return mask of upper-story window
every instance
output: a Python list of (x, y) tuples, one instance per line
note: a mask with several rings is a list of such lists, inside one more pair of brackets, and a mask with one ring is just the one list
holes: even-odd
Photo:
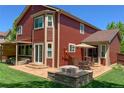
[(49, 15), (51, 14), (47, 15), (47, 16), (48, 24), (47, 22), (48, 26), (49, 27), (53, 27), (53, 15)]
[(75, 44), (71, 43), (69, 43), (68, 50), (70, 52), (75, 52), (76, 51), (76, 47)]
[(80, 34), (84, 34), (84, 25), (82, 24), (80, 24)]
[(18, 26), (17, 29), (17, 34), (20, 35), (22, 34), (22, 26)]
[(39, 16), (39, 17), (34, 18), (34, 29), (39, 29), (44, 28), (44, 17), (43, 16)]

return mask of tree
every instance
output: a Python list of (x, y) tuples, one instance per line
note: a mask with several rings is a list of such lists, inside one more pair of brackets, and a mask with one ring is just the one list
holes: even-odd
[(15, 41), (16, 39), (16, 30), (17, 28), (15, 24), (16, 20), (15, 20), (13, 24), (13, 27), (10, 33), (6, 38), (7, 41)]
[(123, 52), (124, 54), (124, 23), (120, 22), (114, 23), (116, 22), (112, 22), (108, 24), (107, 27), (108, 30), (113, 29), (119, 29), (119, 30), (121, 37), (121, 52)]
[(111, 23), (107, 25), (107, 29), (115, 29), (116, 27), (116, 23), (115, 22), (111, 22)]

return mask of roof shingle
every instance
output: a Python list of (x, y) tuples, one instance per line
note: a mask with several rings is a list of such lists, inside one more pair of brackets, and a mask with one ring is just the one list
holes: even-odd
[(109, 42), (110, 44), (111, 40), (115, 37), (115, 34), (116, 36), (119, 31), (118, 29), (115, 29), (113, 30), (99, 31), (95, 32), (97, 33), (92, 34), (81, 42), (85, 43), (96, 42)]

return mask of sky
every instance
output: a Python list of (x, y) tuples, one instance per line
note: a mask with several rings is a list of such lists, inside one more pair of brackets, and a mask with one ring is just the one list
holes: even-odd
[[(91, 5), (90, 6), (80, 5), (81, 6), (77, 5), (70, 5), (72, 6), (68, 5), (69, 6), (65, 5), (61, 6), (62, 5), (57, 5), (55, 6), (54, 4), (54, 6), (62, 9), (80, 18), (81, 19), (82, 19), (92, 24), (101, 29), (105, 30), (108, 23), (111, 23), (112, 21), (117, 22), (122, 21), (120, 22), (124, 22), (124, 6), (97, 6), (99, 5), (95, 6)], [(15, 5), (11, 6), (13, 5), (7, 6), (3, 5), (3, 7), (1, 4), (0, 9), (0, 31), (3, 32), (7, 31), (12, 28), (13, 23), (16, 18), (20, 15), (23, 10), (25, 6), (23, 5), (19, 5), (13, 6)]]

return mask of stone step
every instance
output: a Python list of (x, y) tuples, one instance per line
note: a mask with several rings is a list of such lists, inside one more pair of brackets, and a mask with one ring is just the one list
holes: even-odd
[(39, 64), (35, 64), (29, 63), (31, 64), (26, 65), (26, 67), (37, 69), (44, 69), (49, 67), (47, 66), (46, 66), (42, 64), (43, 65)]

